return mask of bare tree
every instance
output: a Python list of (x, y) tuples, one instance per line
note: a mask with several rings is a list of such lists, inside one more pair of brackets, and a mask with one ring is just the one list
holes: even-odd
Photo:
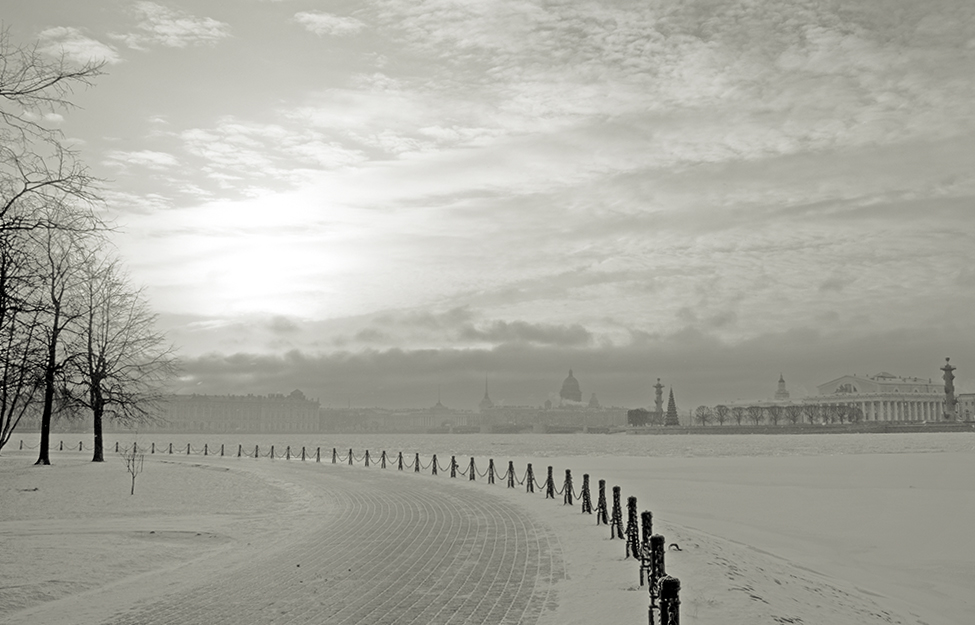
[(810, 424), (815, 424), (816, 420), (820, 413), (820, 406), (816, 404), (807, 404), (803, 406), (803, 411), (807, 418)]
[(735, 406), (731, 408), (731, 413), (734, 420), (738, 426), (741, 426), (745, 413), (745, 408), (741, 406)]
[(7, 444), (20, 421), (36, 404), (39, 388), (38, 365), (42, 357), (39, 322), (40, 312), (36, 304), (36, 285), (34, 267), (34, 259), (25, 253), (24, 232), (12, 230), (0, 231), (0, 450)]
[(702, 405), (703, 406), (699, 406), (695, 409), (694, 418), (701, 426), (706, 426), (712, 419), (712, 413), (710, 408)]
[(144, 461), (145, 453), (139, 450), (138, 443), (133, 441), (131, 447), (127, 447), (119, 453), (125, 464), (127, 470), (131, 477), (131, 482), (130, 495), (134, 495), (135, 484), (137, 476), (141, 473), (144, 467)]
[(724, 405), (716, 405), (714, 408), (714, 413), (715, 419), (720, 425), (724, 425), (724, 423), (728, 420), (730, 411), (728, 406)]
[(78, 66), (69, 62), (65, 55), (53, 57), (40, 49), (37, 43), (25, 46), (13, 44), (7, 28), (0, 31), (0, 229), (28, 229), (50, 224), (37, 210), (51, 203), (62, 203), (68, 198), (85, 203), (95, 200), (94, 180), (58, 129), (44, 122), (52, 112), (73, 108), (68, 96), (78, 87), (90, 85), (95, 77), (101, 74), (103, 63), (91, 62)]
[(81, 290), (84, 312), (78, 320), (73, 342), (68, 348), (72, 355), (69, 361), (69, 381), (65, 392), (75, 406), (89, 409), (93, 417), (94, 443), (93, 462), (103, 462), (103, 418), (128, 424), (152, 421), (162, 398), (162, 385), (176, 373), (176, 360), (163, 335), (155, 331), (156, 315), (152, 313), (141, 291), (132, 288), (117, 259), (101, 259), (93, 256), (83, 268), (83, 286)]
[(766, 407), (766, 411), (767, 415), (769, 421), (772, 425), (777, 426), (782, 417), (783, 411), (783, 406), (773, 404)]
[(784, 407), (785, 417), (791, 424), (796, 425), (801, 421), (803, 413), (803, 406), (798, 404), (789, 404)]
[(754, 425), (759, 425), (762, 421), (764, 417), (764, 411), (762, 407), (755, 405), (751, 405), (753, 406), (748, 406), (746, 410), (749, 420), (753, 422)]
[[(92, 256), (90, 243), (83, 234), (90, 231), (79, 225), (78, 229), (41, 228), (31, 233), (37, 244), (41, 268), (40, 281), (42, 287), (37, 309), (41, 311), (40, 333), (44, 351), (43, 363), (41, 367), (43, 396), (41, 412), (41, 435), (39, 456), (36, 464), (46, 465), (50, 464), (48, 449), (55, 397), (61, 379), (72, 356), (66, 347), (74, 324), (81, 318), (85, 311), (81, 295), (84, 277), (83, 268)], [(68, 223), (72, 219), (64, 214), (53, 216), (59, 223)], [(52, 212), (70, 213), (71, 208), (56, 207)]]

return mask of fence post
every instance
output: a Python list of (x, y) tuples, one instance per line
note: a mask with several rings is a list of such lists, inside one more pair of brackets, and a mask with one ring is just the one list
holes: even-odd
[(457, 465), (456, 461), (456, 457), (452, 455), (451, 457), (450, 472), (450, 478), (456, 478)]
[(168, 447), (168, 454), (171, 455), (173, 454), (173, 445), (171, 442)]
[(652, 513), (644, 510), (641, 514), (641, 526), (640, 557), (640, 585), (642, 588), (645, 579), (649, 580), (649, 574), (651, 566), (651, 544), (650, 539), (652, 535)]
[(553, 474), (553, 467), (548, 465), (547, 472), (545, 498), (555, 498), (555, 492)]
[(332, 458), (332, 464), (336, 464), (337, 462), (337, 449), (333, 447)]
[(414, 472), (419, 474), (420, 470), (420, 461), (418, 452), (415, 453), (414, 466)]
[(61, 440), (59, 444), (59, 451), (63, 451), (63, 440)]
[(432, 475), (437, 475), (437, 455), (433, 453), (432, 460)]
[(191, 448), (190, 443), (187, 443), (187, 449), (186, 454), (189, 455), (190, 455), (191, 451)]
[(353, 452), (352, 448), (349, 449), (349, 453), (348, 460), (349, 466), (353, 466)]
[(571, 470), (566, 468), (565, 473), (565, 482), (563, 487), (564, 493), (564, 498), (563, 505), (573, 505), (572, 483)]
[(403, 456), (402, 451), (398, 451), (397, 466), (397, 470), (402, 471), (404, 470)]
[(476, 472), (475, 461), (474, 457), (471, 457), (469, 467), (469, 481), (475, 481), (476, 477)]
[(597, 525), (604, 524), (608, 524), (607, 513), (607, 505), (605, 489), (606, 481), (601, 479), (598, 483), (597, 521)]
[(627, 498), (627, 521), (625, 533), (626, 541), (626, 559), (631, 556), (635, 559), (639, 557), (640, 546), (639, 541), (640, 536), (638, 523), (637, 504), (637, 499), (634, 495)]
[(286, 446), (286, 460), (290, 460), (291, 458), (290, 445)]
[[(79, 446), (78, 450), (80, 453), (83, 449), (82, 448), (82, 441), (79, 441)], [(154, 452), (154, 442), (153, 444), (153, 454)]]
[(620, 538), (620, 539), (624, 538), (622, 523), (621, 500), (621, 488), (618, 486), (613, 486), (613, 506), (612, 515), (610, 523), (611, 535), (611, 539)]
[(271, 445), (270, 450), (270, 459), (275, 459), (274, 446), (275, 445)]
[(525, 483), (526, 481), (526, 492), (533, 493), (535, 492), (534, 487), (534, 476), (531, 463), (527, 464)]
[(659, 597), (659, 581), (666, 576), (664, 560), (664, 544), (665, 540), (663, 535), (655, 534), (650, 536), (650, 566), (647, 579), (647, 583), (650, 597), (649, 618), (650, 625), (654, 624), (653, 612), (657, 607), (657, 601)]
[(259, 445), (255, 445), (254, 459), (259, 458)]
[[(23, 450), (23, 439), (21, 439), (20, 442), (19, 446), (19, 450)], [(116, 452), (117, 450), (117, 442), (116, 444)]]
[(316, 463), (320, 463), (321, 460), (320, 459), (321, 454), (320, 451), (320, 447), (317, 447), (316, 450)]
[(665, 576), (659, 580), (659, 608), (661, 625), (679, 625), (679, 608), (680, 602), (679, 598), (680, 584), (679, 579), (671, 576)]
[(382, 451), (381, 460), (381, 468), (384, 469), (386, 468), (387, 459), (386, 452), (385, 450)]
[(238, 458), (242, 457), (242, 444), (238, 444), (238, 452), (237, 456)]
[(582, 513), (592, 514), (592, 509), (589, 480), (589, 474), (584, 474), (583, 477), (582, 491), (581, 496), (582, 500), (581, 509)]
[(301, 460), (304, 461), (306, 460), (306, 450), (304, 446), (302, 446), (301, 453)]
[(507, 485), (508, 488), (514, 488), (515, 484), (515, 470), (513, 465), (513, 461), (509, 460), (508, 469), (507, 476), (508, 474)]
[(220, 455), (220, 457), (224, 457), (224, 444), (221, 444)]
[[(116, 441), (115, 448), (115, 452), (118, 453), (119, 449), (119, 443), (120, 442)], [(21, 448), (22, 450), (23, 443), (22, 439), (21, 442)]]
[(488, 475), (488, 484), (495, 484), (495, 477), (494, 472), (495, 474), (494, 460), (489, 458)]
[(364, 459), (364, 466), (369, 468), (370, 464), (370, 460), (368, 448), (365, 452)]
[[(150, 453), (153, 454), (154, 454), (155, 450), (155, 442), (151, 443), (151, 449)], [(79, 443), (79, 451), (81, 451), (81, 443)]]

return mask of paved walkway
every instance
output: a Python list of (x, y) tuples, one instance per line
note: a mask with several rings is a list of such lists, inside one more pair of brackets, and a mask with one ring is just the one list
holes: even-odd
[(221, 569), (202, 585), (135, 606), (111, 621), (115, 625), (218, 625), (326, 623), (340, 625), (513, 624), (535, 623), (544, 611), (555, 608), (554, 584), (564, 576), (560, 547), (554, 535), (527, 512), (491, 493), (493, 486), (457, 484), (461, 479), (321, 464), (304, 470), (303, 488), (315, 488), (329, 506), (314, 530), (303, 534), (296, 542), (268, 551), (255, 560)]

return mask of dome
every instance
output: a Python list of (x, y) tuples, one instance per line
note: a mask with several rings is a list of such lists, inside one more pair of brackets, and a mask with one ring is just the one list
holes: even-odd
[(582, 402), (582, 395), (580, 386), (577, 380), (573, 376), (572, 370), (570, 368), (568, 376), (563, 383), (560, 392), (560, 399), (578, 402)]

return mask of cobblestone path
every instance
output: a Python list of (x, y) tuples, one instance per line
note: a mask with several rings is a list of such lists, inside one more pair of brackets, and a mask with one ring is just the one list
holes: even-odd
[(249, 561), (221, 570), (202, 585), (135, 606), (115, 617), (113, 625), (218, 625), (326, 623), (339, 625), (516, 624), (535, 623), (544, 612), (555, 607), (554, 583), (564, 577), (560, 546), (551, 531), (525, 511), (489, 491), (504, 486), (468, 485), (449, 478), (324, 464), (305, 470), (303, 488), (315, 488), (328, 504), (320, 524), (294, 542)]

